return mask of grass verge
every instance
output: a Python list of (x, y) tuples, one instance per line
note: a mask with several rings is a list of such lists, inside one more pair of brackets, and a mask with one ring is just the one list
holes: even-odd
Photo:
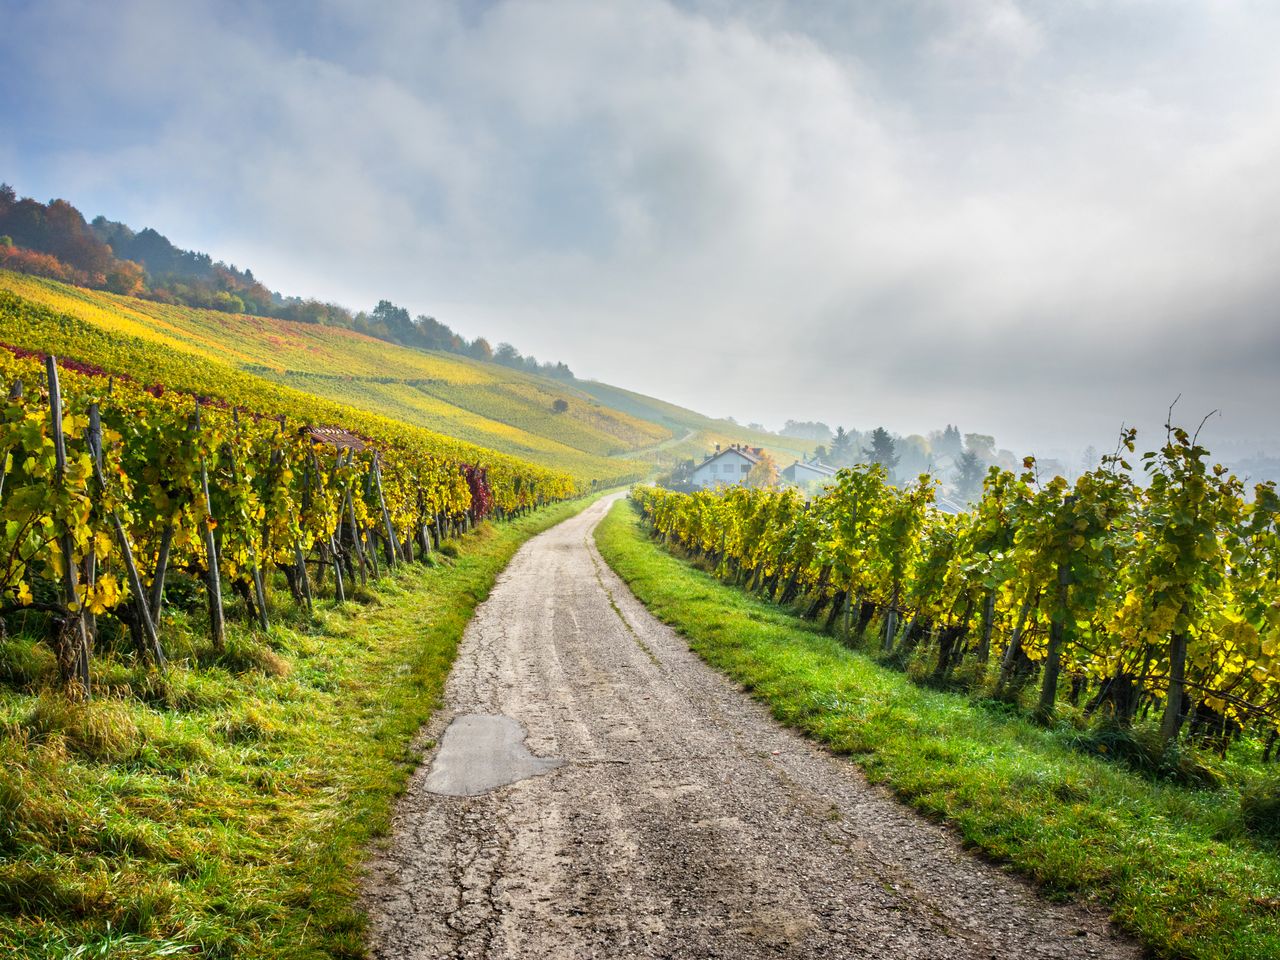
[(853, 651), (791, 613), (730, 586), (665, 551), (646, 535), (631, 504), (620, 501), (595, 531), (602, 556), (654, 615), (683, 634), (694, 651), (769, 706), (776, 718), (857, 761), (873, 781), (884, 783), (918, 810), (952, 825), (969, 845), (1033, 878), (1052, 897), (1097, 898), (1157, 956), (1220, 960), (1258, 960), (1280, 957), (1280, 856), (1275, 848), (1245, 836), (1238, 796), (1227, 790), (1198, 790), (1147, 780), (1117, 765), (1079, 753), (1068, 744), (1070, 730), (1047, 730), (956, 694), (931, 691)]
[(528, 538), (581, 510), (590, 500), (554, 506), (510, 523), (483, 525), (456, 543), (456, 557), (402, 568), (353, 603), (318, 606), (312, 618), (284, 611), (266, 636), (232, 624), (226, 653), (216, 657), (200, 647), (179, 611), (166, 624), (166, 641), (182, 663), (160, 676), (108, 653), (95, 661), (97, 698), (81, 706), (43, 688), (54, 668), (47, 648), (21, 633), (0, 640), (0, 958), (107, 957), (117, 960), (173, 956), (303, 958), (363, 956), (363, 920), (355, 905), (363, 850), (371, 839), (386, 832), (394, 800), (418, 761), (410, 742), (437, 705), (464, 628), (517, 548)]

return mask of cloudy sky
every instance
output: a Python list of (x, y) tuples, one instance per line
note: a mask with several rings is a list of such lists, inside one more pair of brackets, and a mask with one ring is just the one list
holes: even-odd
[(921, 433), (951, 420), (1020, 451), (1104, 446), (1123, 420), (1154, 428), (1177, 393), (1185, 420), (1220, 407), (1208, 437), (1223, 453), (1280, 448), (1280, 5), (1264, 0), (686, 0), (283, 3), (0, 0), (0, 177), (26, 196), (60, 197), (251, 269), (275, 289), (363, 307), (385, 298), (594, 377), (720, 414), (777, 425), (789, 417)]

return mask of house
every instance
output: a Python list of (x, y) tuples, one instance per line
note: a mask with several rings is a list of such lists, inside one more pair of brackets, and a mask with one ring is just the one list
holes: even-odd
[(721, 486), (739, 485), (744, 483), (751, 470), (762, 459), (763, 449), (736, 444), (723, 449), (717, 444), (715, 452), (707, 455), (703, 461), (694, 468), (691, 479), (692, 486), (697, 489), (710, 489)]
[(798, 460), (781, 472), (782, 479), (789, 483), (802, 487), (811, 483), (821, 483), (831, 479), (836, 475), (837, 470), (816, 460), (804, 461)]
[(951, 496), (940, 494), (936, 494), (934, 504), (937, 509), (944, 514), (955, 515), (969, 512), (970, 507), (958, 498)]

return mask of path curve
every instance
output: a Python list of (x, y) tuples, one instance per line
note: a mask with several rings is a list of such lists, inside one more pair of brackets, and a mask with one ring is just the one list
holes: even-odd
[(778, 726), (759, 705), (698, 659), (676, 633), (653, 619), (598, 556), (590, 533), (615, 498), (608, 498), (530, 541), (520, 550), (470, 624), (447, 686), (447, 702), (425, 734), (438, 741), (455, 715), (506, 715), (522, 724), (531, 754), (564, 761), (545, 773), (472, 797), (430, 793), (432, 751), (413, 778), (397, 812), (390, 844), (373, 861), (364, 887), (372, 953), (377, 958), (822, 958), (1138, 958), (1142, 952), (1132, 942), (1113, 936), (1104, 918), (1081, 907), (1046, 904), (1023, 882), (963, 851), (950, 833), (916, 815), (864, 780), (856, 767)]
[(614, 458), (620, 458), (635, 459), (650, 455), (691, 440), (699, 431), (695, 428), (689, 428), (683, 436), (673, 436), (657, 444), (634, 450), (625, 450), (609, 455)]

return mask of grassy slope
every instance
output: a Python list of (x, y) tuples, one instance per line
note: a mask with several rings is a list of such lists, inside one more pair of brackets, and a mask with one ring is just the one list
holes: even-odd
[(179, 612), (167, 623), (166, 642), (186, 662), (161, 677), (137, 667), (127, 655), (96, 659), (99, 698), (79, 708), (54, 693), (39, 694), (54, 671), (48, 648), (21, 634), (0, 644), (0, 958), (85, 956), (129, 959), (191, 953), (212, 957), (304, 958), (361, 956), (361, 919), (353, 906), (362, 848), (388, 826), (391, 806), (416, 761), (409, 742), (437, 704), (463, 628), (521, 542), (586, 506), (581, 502), (559, 505), (513, 523), (483, 526), (462, 540), (457, 559), (435, 567), (414, 566), (379, 584), (362, 605), (320, 605), (313, 620), (286, 606), (265, 642), (237, 623), (230, 624), (229, 654), (217, 659), (197, 640), (201, 627)]
[[(347, 405), (403, 421), (585, 478), (614, 476), (619, 466), (602, 463), (605, 458), (626, 459), (630, 453), (661, 464), (703, 455), (717, 444), (746, 443), (771, 450), (781, 467), (811, 452), (814, 443), (757, 431), (594, 380), (566, 383), (451, 354), (406, 349), (344, 329), (166, 305), (0, 270), (0, 289), (74, 316), (102, 330), (131, 336)], [(551, 409), (556, 400), (566, 400), (569, 410), (558, 414)]]
[(644, 474), (649, 466), (632, 460), (594, 455), (527, 435), (539, 446), (528, 448), (519, 443), (505, 444), (514, 453), (495, 454), (496, 445), (483, 446), (467, 439), (465, 430), (453, 430), (454, 422), (445, 417), (432, 431), (429, 425), (399, 420), (396, 409), (386, 409), (370, 401), (370, 391), (348, 387), (335, 393), (302, 390), (263, 377), (150, 334), (136, 335), (128, 329), (116, 330), (76, 314), (61, 311), (7, 290), (0, 282), (0, 342), (94, 364), (110, 372), (127, 375), (144, 384), (157, 384), (216, 398), (269, 415), (284, 414), (321, 423), (341, 425), (373, 436), (418, 433), (418, 439), (439, 451), (489, 465), (511, 457), (573, 476), (578, 482), (593, 481), (616, 483)]
[[(488, 418), (448, 403), (404, 382), (363, 381), (356, 383), (337, 377), (294, 373), (279, 376), (264, 372), (263, 379), (328, 400), (433, 431), (551, 468), (562, 470), (576, 477), (594, 477), (611, 480), (618, 476), (618, 469), (611, 470), (604, 464), (607, 458)], [(644, 473), (645, 467), (620, 456), (613, 463), (626, 459), (628, 472)]]
[[(651, 446), (671, 437), (670, 429), (605, 405), (569, 384), (454, 355), (407, 349), (343, 329), (165, 305), (0, 271), (0, 287), (116, 334), (123, 333), (303, 389), (321, 388), (326, 397), (351, 406), (372, 410), (518, 456), (540, 451), (542, 464), (583, 474), (571, 461), (588, 461)], [(420, 402), (400, 400), (389, 413), (386, 392), (396, 387)], [(557, 414), (551, 409), (555, 400), (566, 400), (569, 409)], [(600, 475), (607, 469), (597, 462), (589, 475)], [(455, 418), (463, 429), (451, 428)]]
[(886, 783), (917, 809), (951, 823), (969, 844), (1016, 867), (1056, 895), (1094, 896), (1108, 905), (1118, 923), (1139, 935), (1158, 955), (1259, 960), (1280, 955), (1280, 855), (1244, 836), (1237, 795), (1230, 790), (1200, 791), (1152, 782), (1070, 748), (1064, 731), (1050, 731), (974, 704), (963, 696), (925, 690), (836, 641), (790, 613), (729, 586), (664, 551), (644, 534), (632, 507), (620, 502), (596, 531), (602, 555), (654, 614), (683, 633), (702, 657), (743, 684), (780, 719), (858, 761), (873, 780)]
[[(384, 393), (396, 386), (423, 399), (420, 405), (400, 403), (396, 414), (405, 421), (520, 457), (536, 453), (536, 463), (582, 476), (606, 476), (618, 467), (603, 462), (609, 455), (667, 440), (670, 431), (607, 407), (566, 384), (447, 353), (420, 352), (338, 328), (164, 305), (0, 271), (0, 288), (74, 316), (112, 334), (125, 334), (262, 378), (321, 393), (328, 399), (372, 412), (389, 413)], [(569, 402), (566, 413), (552, 412), (557, 398)], [(453, 430), (454, 419), (464, 428)]]
[(608, 407), (663, 426), (673, 432), (672, 440), (661, 445), (659, 460), (670, 462), (678, 459), (699, 458), (718, 444), (744, 443), (765, 448), (771, 452), (781, 467), (787, 466), (795, 459), (810, 456), (817, 442), (753, 430), (727, 420), (715, 419), (658, 399), (595, 381), (577, 381), (577, 386)]

